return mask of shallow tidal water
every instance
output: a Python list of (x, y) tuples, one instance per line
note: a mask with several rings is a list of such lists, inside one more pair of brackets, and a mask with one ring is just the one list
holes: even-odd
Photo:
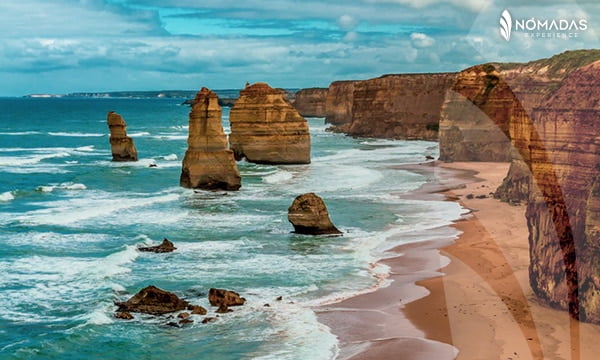
[[(441, 230), (462, 212), (454, 202), (409, 200), (399, 197), (430, 180), (425, 175), (394, 169), (394, 165), (422, 162), (426, 155), (437, 156), (438, 148), (435, 142), (355, 139), (325, 131), (326, 126), (321, 118), (309, 119), (312, 142), (312, 161), (311, 165), (279, 166), (238, 163), (243, 183), (239, 192), (196, 192), (178, 187), (182, 159), (187, 147), (188, 106), (180, 106), (181, 99), (34, 99), (0, 98), (0, 225), (0, 359), (332, 359), (338, 351), (336, 336), (316, 319), (312, 307), (383, 284), (387, 268), (375, 264), (391, 246), (449, 235)], [(165, 317), (136, 316), (134, 321), (115, 320), (113, 301), (124, 301), (147, 285), (155, 285), (210, 309), (206, 295), (210, 286), (235, 290), (248, 299), (247, 304), (209, 324), (201, 324), (198, 316), (192, 325), (180, 329), (167, 326)], [(295, 195), (314, 191), (326, 201), (333, 223), (345, 234), (341, 237), (312, 237), (293, 234), (286, 213)], [(122, 114), (141, 157), (137, 163), (112, 163), (105, 115), (110, 109)], [(166, 236), (179, 249), (169, 254), (140, 253), (136, 247), (159, 243)], [(228, 109), (224, 107), (224, 127), (228, 133)]]

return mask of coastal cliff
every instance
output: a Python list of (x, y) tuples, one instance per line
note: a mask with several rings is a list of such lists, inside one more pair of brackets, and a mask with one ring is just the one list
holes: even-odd
[(343, 125), (352, 121), (352, 111), (354, 90), (354, 86), (357, 81), (334, 81), (329, 86), (326, 98), (325, 109), (326, 123), (334, 125)]
[(487, 64), (474, 66), (459, 73), (444, 102), (439, 126), (440, 160), (445, 161), (509, 161), (511, 146), (509, 132), (510, 121), (514, 108), (518, 103), (510, 87), (501, 76), (495, 66)]
[(437, 74), (415, 74), (387, 75), (377, 78), (354, 83), (354, 88), (351, 123), (345, 126), (342, 130), (347, 134), (353, 136), (418, 140), (437, 140), (440, 114), (447, 90), (455, 80), (455, 73), (439, 73)]
[(182, 171), (180, 179), (180, 186), (188, 188), (195, 188), (207, 190), (238, 190), (241, 185), (241, 178), (232, 151), (227, 148), (227, 138), (223, 130), (221, 119), (222, 111), (218, 103), (218, 95), (204, 87), (196, 95), (189, 117), (189, 125), (188, 148), (182, 163)]
[(272, 88), (265, 83), (260, 82), (249, 86), (240, 92), (240, 96), (230, 112), (230, 122), (231, 126), (230, 145), (237, 160), (245, 158), (250, 162), (268, 164), (305, 164), (310, 163), (310, 136), (307, 122), (292, 106), (281, 91)]
[(131, 137), (127, 136), (126, 129), (126, 124), (121, 115), (118, 114), (113, 111), (110, 111), (107, 116), (107, 121), (110, 132), (110, 142), (113, 161), (117, 162), (134, 161), (138, 160), (137, 150)]
[(532, 186), (527, 211), (531, 263), (529, 268), (531, 286), (538, 297), (551, 306), (568, 310), (572, 316), (583, 321), (600, 323), (600, 267), (598, 260), (600, 253), (600, 139), (599, 135), (600, 119), (600, 60), (571, 73), (554, 93), (545, 100), (533, 113), (529, 147), (531, 172), (536, 186)]
[(302, 89), (295, 93), (295, 97), (292, 104), (301, 116), (310, 117), (326, 117), (326, 100), (328, 92), (328, 88), (305, 88), (307, 89)]
[(511, 151), (511, 165), (508, 173), (502, 184), (496, 191), (495, 197), (508, 202), (522, 202), (527, 201), (529, 194), (529, 188), (531, 181), (531, 174), (528, 166), (530, 153), (528, 149), (530, 141), (531, 127), (531, 122), (529, 118), (533, 113), (535, 108), (540, 106), (545, 101), (554, 93), (569, 74), (595, 61), (600, 60), (600, 50), (577, 50), (575, 51), (568, 51), (551, 57), (522, 64), (496, 64), (504, 81), (509, 84), (513, 93), (520, 103), (520, 107), (514, 111), (510, 123), (510, 136), (513, 147)]

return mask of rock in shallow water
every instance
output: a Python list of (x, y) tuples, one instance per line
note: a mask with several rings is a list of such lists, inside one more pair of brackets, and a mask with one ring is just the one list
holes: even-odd
[(127, 312), (119, 312), (115, 314), (115, 316), (116, 318), (126, 320), (130, 320), (134, 319), (133, 315), (131, 313)]
[(165, 238), (161, 244), (157, 246), (147, 247), (139, 247), (138, 250), (144, 252), (165, 253), (174, 251), (176, 248), (172, 242)]
[(221, 289), (211, 288), (209, 291), (209, 301), (212, 306), (239, 306), (245, 303), (246, 299), (240, 296), (237, 292)]
[(288, 210), (288, 219), (294, 227), (296, 233), (310, 235), (323, 235), (327, 234), (338, 235), (342, 234), (331, 222), (326, 206), (322, 199), (314, 193), (307, 193), (297, 197)]
[(127, 136), (126, 129), (126, 124), (121, 116), (113, 111), (110, 111), (107, 116), (107, 121), (110, 132), (110, 141), (113, 160), (117, 162), (132, 161), (138, 161), (138, 156), (137, 151), (134, 145), (132, 138)]
[(245, 158), (250, 162), (268, 164), (310, 164), (310, 137), (308, 123), (286, 99), (282, 91), (272, 88), (266, 83), (259, 82), (248, 86), (240, 92), (240, 96), (230, 112), (231, 135), (229, 139), (231, 148), (234, 152), (237, 160)]
[(184, 310), (189, 306), (188, 302), (179, 298), (174, 294), (170, 292), (162, 290), (154, 286), (147, 286), (127, 301), (125, 302), (116, 303), (118, 312), (137, 312), (158, 315)]
[(138, 248), (139, 251), (151, 252), (160, 253), (171, 252), (177, 249), (174, 244), (168, 240), (170, 239), (163, 239), (163, 242), (159, 245), (155, 246), (141, 247)]
[(204, 87), (197, 94), (189, 116), (189, 125), (188, 148), (182, 163), (182, 170), (180, 178), (181, 187), (208, 190), (238, 190), (241, 186), (241, 177), (235, 161), (233, 152), (227, 148), (227, 137), (223, 130), (221, 117), (223, 112), (218, 104), (218, 95)]

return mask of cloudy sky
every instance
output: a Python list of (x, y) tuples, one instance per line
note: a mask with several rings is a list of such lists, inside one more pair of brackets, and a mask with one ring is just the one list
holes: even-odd
[[(301, 87), (324, 86), (337, 79), (365, 79), (388, 73), (456, 71), (474, 64), (489, 61), (525, 61), (550, 56), (568, 49), (599, 48), (600, 1), (596, 0), (502, 0), (161, 0), (0, 0), (0, 96), (17, 96), (33, 93), (64, 93), (82, 91), (198, 89), (202, 86), (218, 89), (242, 87), (245, 82), (266, 81), (277, 87)], [(509, 9), (515, 19), (587, 19), (590, 28), (569, 39), (533, 39), (522, 33), (514, 33), (510, 43), (500, 37), (498, 22), (503, 9)]]

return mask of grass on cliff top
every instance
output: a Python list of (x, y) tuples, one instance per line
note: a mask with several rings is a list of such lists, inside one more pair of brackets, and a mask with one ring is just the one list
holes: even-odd
[(585, 50), (578, 50), (566, 51), (548, 58), (531, 61), (527, 63), (496, 63), (501, 70), (509, 70), (521, 67), (533, 67), (539, 69), (548, 66), (548, 70), (547, 75), (552, 76), (565, 75), (574, 70), (589, 64), (597, 60), (600, 60), (600, 49), (589, 49)]

